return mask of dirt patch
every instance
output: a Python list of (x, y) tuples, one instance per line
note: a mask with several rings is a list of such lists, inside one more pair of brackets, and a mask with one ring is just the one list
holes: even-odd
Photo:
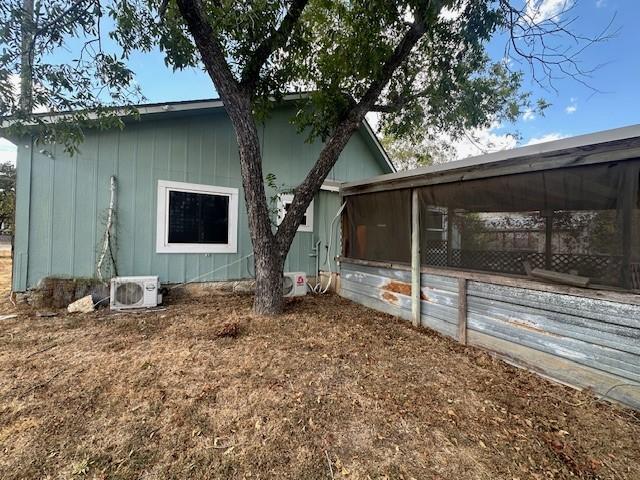
[(413, 329), (409, 324), (336, 297), (310, 297), (290, 303), (284, 316), (266, 319), (252, 314), (250, 296), (228, 295), (166, 305), (166, 310), (141, 313), (110, 313), (106, 311), (71, 316), (59, 309), (57, 317), (39, 318), (32, 311), (14, 308), (8, 301), (0, 306), (2, 313), (17, 312), (19, 317), (0, 322), (0, 479), (38, 478), (139, 479), (279, 478), (316, 479), (344, 478), (443, 479), (640, 479), (640, 422), (631, 411), (598, 402), (591, 395), (554, 384), (526, 371), (513, 368), (477, 349), (466, 347), (427, 331)]

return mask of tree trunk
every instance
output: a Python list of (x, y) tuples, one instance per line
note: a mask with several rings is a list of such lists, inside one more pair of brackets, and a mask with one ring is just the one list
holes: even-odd
[(359, 126), (366, 112), (370, 110), (396, 69), (407, 57), (413, 47), (425, 32), (424, 23), (416, 11), (415, 22), (399, 43), (356, 107), (337, 125), (333, 134), (322, 150), (318, 159), (304, 180), (296, 189), (293, 200), (276, 233), (273, 233), (264, 186), (259, 138), (252, 110), (252, 101), (260, 69), (271, 53), (282, 46), (306, 4), (304, 0), (294, 1), (278, 30), (258, 48), (253, 59), (248, 65), (242, 83), (237, 81), (225, 55), (223, 47), (212, 27), (209, 19), (198, 0), (177, 0), (178, 7), (193, 37), (207, 71), (223, 101), (234, 128), (239, 149), (240, 165), (255, 263), (256, 283), (254, 310), (260, 314), (278, 314), (283, 310), (282, 277), (285, 259), (307, 207), (325, 179), (352, 135)]
[(265, 251), (260, 248), (254, 248), (255, 271), (256, 281), (254, 303), (254, 311), (259, 314), (268, 315), (273, 315), (281, 313), (284, 305), (283, 292), (283, 279), (284, 259), (273, 249)]
[(282, 290), (282, 277), (286, 253), (277, 248), (277, 243), (273, 232), (264, 185), (260, 144), (256, 126), (250, 107), (250, 100), (245, 97), (238, 95), (233, 103), (226, 107), (232, 120), (237, 140), (239, 151), (240, 166), (248, 218), (249, 230), (251, 237), (254, 255), (256, 280), (256, 293), (254, 301), (254, 309), (256, 313), (261, 314), (273, 315), (281, 312), (283, 307)]
[(23, 0), (22, 8), (21, 43), (20, 87), (20, 93), (19, 104), (21, 112), (25, 115), (31, 114), (33, 109), (33, 95), (32, 91), (33, 75), (32, 69), (33, 59), (33, 28), (34, 0)]

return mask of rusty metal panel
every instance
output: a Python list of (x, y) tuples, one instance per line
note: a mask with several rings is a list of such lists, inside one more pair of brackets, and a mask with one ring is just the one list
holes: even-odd
[(557, 293), (538, 291), (473, 281), (469, 285), (469, 295), (484, 298), (535, 308), (543, 308), (548, 311), (570, 314), (582, 318), (597, 320), (604, 322), (640, 329), (640, 306), (634, 305)]
[(468, 311), (468, 323), (469, 329), (562, 358), (630, 380), (640, 382), (640, 306), (626, 305), (614, 302), (491, 284), (480, 282), (469, 282)]
[(574, 387), (582, 388), (586, 387), (592, 389), (595, 394), (624, 404), (640, 410), (640, 384), (632, 382), (628, 380), (599, 369), (591, 368), (557, 356), (507, 341), (480, 332), (469, 330), (468, 335), (469, 343), (493, 352), (508, 363), (525, 368), (564, 384)]
[(473, 303), (476, 312), (496, 319), (505, 322), (517, 324), (524, 328), (543, 331), (553, 334), (562, 336), (620, 350), (638, 355), (640, 355), (640, 329), (589, 319), (573, 315), (546, 310), (542, 308), (535, 308), (478, 297), (473, 297)]
[[(341, 268), (341, 295), (375, 309), (386, 312), (404, 319), (411, 320), (411, 272), (396, 269), (343, 264)], [(450, 279), (433, 275), (423, 275), (423, 287), (421, 291), (421, 326), (433, 329), (448, 336), (455, 337), (457, 324), (457, 294)]]

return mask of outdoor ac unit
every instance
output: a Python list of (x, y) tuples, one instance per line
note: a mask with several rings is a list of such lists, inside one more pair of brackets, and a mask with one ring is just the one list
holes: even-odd
[(302, 296), (306, 295), (307, 291), (307, 283), (306, 274), (303, 272), (285, 272), (283, 278), (283, 297), (289, 297)]
[(110, 294), (110, 307), (115, 310), (156, 307), (162, 300), (162, 296), (158, 293), (159, 281), (157, 276), (133, 276), (129, 277), (116, 277), (111, 279)]

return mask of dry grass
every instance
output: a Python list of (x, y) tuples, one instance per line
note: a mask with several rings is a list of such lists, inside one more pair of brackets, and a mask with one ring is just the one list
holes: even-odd
[[(640, 478), (640, 423), (631, 412), (595, 401), (588, 395), (546, 381), (530, 373), (510, 367), (484, 353), (422, 330), (417, 332), (404, 323), (336, 297), (310, 297), (290, 304), (285, 315), (275, 319), (255, 317), (251, 312), (251, 297), (217, 296), (190, 303), (172, 304), (164, 311), (113, 315), (106, 311), (85, 315), (38, 318), (31, 311), (18, 309), (19, 318), (0, 322), (0, 479), (37, 478), (189, 479), (222, 478), (372, 478), (461, 479)], [(1, 305), (5, 312), (15, 310), (8, 303)]]

